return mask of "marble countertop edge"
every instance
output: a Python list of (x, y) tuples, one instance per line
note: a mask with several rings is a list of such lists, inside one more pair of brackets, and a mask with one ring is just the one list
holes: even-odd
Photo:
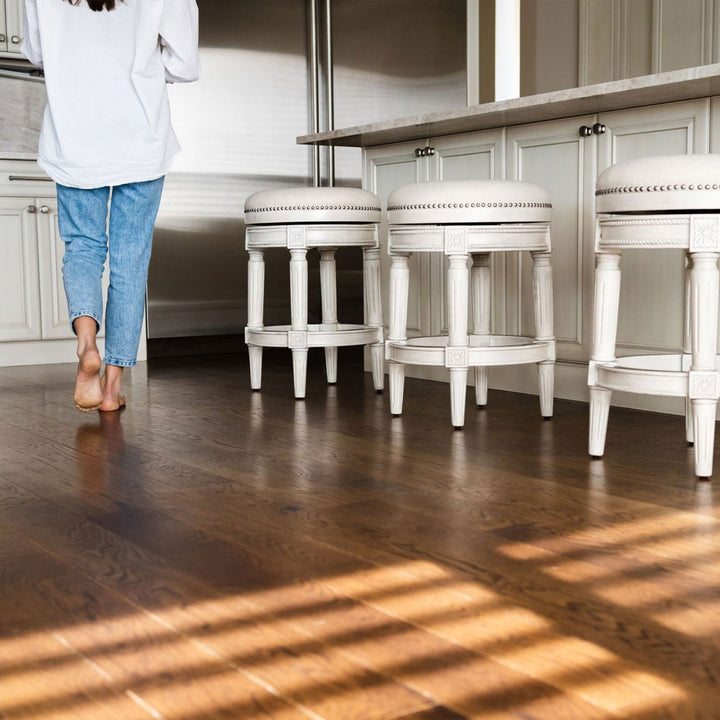
[(393, 119), (382, 122), (299, 136), (296, 143), (307, 144), (365, 147), (393, 142), (417, 140), (429, 137), (536, 122), (683, 100), (720, 95), (720, 63), (609, 82), (432, 113)]

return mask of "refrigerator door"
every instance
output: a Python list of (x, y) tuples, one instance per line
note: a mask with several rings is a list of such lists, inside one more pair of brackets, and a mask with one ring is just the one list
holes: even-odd
[[(202, 0), (200, 30), (202, 74), (198, 83), (169, 86), (174, 126), (183, 150), (168, 177), (156, 229), (148, 285), (148, 337), (155, 338), (241, 333), (246, 322), (246, 254), (244, 248), (243, 208), (246, 197), (257, 190), (275, 187), (312, 184), (309, 148), (295, 144), (295, 138), (308, 131), (307, 26), (305, 0)], [(288, 303), (287, 260), (268, 253), (266, 322), (284, 322)]]

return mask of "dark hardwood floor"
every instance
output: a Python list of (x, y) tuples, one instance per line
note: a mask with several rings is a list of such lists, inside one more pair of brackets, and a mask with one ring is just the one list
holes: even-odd
[(448, 386), (408, 379), (403, 418), (390, 418), (387, 394), (377, 396), (355, 350), (341, 353), (339, 385), (325, 386), (321, 355), (311, 355), (307, 400), (295, 402), (288, 354), (268, 352), (262, 393), (250, 393), (245, 355), (158, 359), (139, 365), (126, 379), (130, 407), (118, 414), (81, 414), (72, 407), (73, 365), (0, 368), (0, 718), (171, 719), (457, 720), (461, 718), (693, 720), (720, 719), (720, 461), (714, 482), (696, 482), (682, 418), (613, 409), (606, 456), (593, 462), (586, 454), (587, 405), (557, 400), (554, 421), (542, 422), (536, 397), (494, 391), (486, 411), (470, 410), (462, 433), (450, 428)]

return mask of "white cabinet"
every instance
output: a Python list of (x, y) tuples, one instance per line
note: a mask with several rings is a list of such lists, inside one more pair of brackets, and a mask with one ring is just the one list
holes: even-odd
[(20, 48), (23, 37), (23, 25), (24, 19), (23, 0), (0, 0), (0, 54), (8, 57), (12, 57), (20, 55)]
[[(73, 361), (76, 341), (70, 327), (62, 276), (62, 261), (64, 246), (59, 236), (55, 187), (33, 161), (0, 161), (0, 292), (0, 366)], [(138, 357), (145, 360), (146, 352), (143, 340)], [(107, 270), (104, 277), (104, 295), (107, 290)]]
[(34, 206), (32, 199), (23, 197), (0, 197), (0, 256), (3, 260), (0, 264), (0, 341), (40, 339), (41, 333), (40, 310), (40, 297), (38, 265), (37, 232), (34, 215), (29, 212), (29, 208)]
[[(536, 183), (549, 191), (553, 205), (552, 226), (555, 328), (558, 359), (569, 375), (566, 381), (559, 372), (558, 396), (584, 400), (586, 394), (585, 366), (592, 341), (592, 303), (594, 276), (594, 194), (596, 178), (610, 164), (635, 157), (709, 152), (712, 127), (720, 129), (720, 100), (702, 99), (522, 125), (366, 149), (364, 187), (378, 194), (384, 203), (394, 187), (417, 180), (506, 178)], [(628, 251), (623, 259), (622, 318), (618, 335), (621, 354), (663, 351), (682, 346), (684, 256), (677, 251), (646, 253)], [(533, 335), (532, 285), (529, 260), (521, 254), (510, 254), (505, 258), (499, 252), (494, 259), (493, 332)], [(445, 327), (444, 272), (439, 258), (419, 268), (422, 287), (414, 288), (410, 304), (411, 323), (418, 333), (437, 334)], [(505, 389), (535, 392), (534, 368), (504, 373), (500, 382)], [(712, 136), (713, 150), (720, 151), (720, 132)], [(415, 149), (432, 148), (427, 155), (415, 157)], [(591, 134), (583, 137), (581, 127)]]
[(4, 261), (0, 268), (0, 341), (60, 338), (72, 338), (73, 334), (69, 327), (69, 318), (64, 301), (61, 266), (63, 251), (57, 228), (57, 207), (55, 198), (49, 195), (37, 196), (4, 196), (0, 194), (0, 251)]

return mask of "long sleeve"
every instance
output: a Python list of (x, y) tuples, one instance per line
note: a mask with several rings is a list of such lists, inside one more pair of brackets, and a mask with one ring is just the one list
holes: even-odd
[(25, 0), (24, 36), (21, 47), (21, 51), (30, 62), (36, 66), (43, 67), (42, 46), (40, 36), (37, 9), (36, 0)]
[(196, 0), (165, 0), (160, 30), (160, 40), (162, 48), (162, 60), (165, 70), (167, 82), (191, 82), (199, 79), (200, 69), (198, 46), (198, 8)]

